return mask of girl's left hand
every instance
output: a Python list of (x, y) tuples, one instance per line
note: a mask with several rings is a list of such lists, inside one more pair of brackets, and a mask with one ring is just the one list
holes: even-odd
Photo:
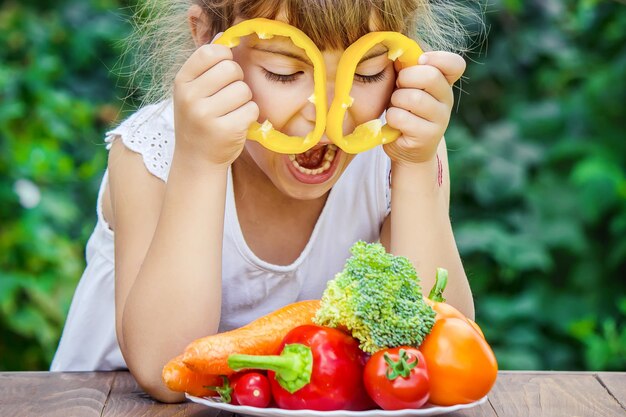
[(412, 164), (430, 161), (435, 157), (438, 146), (448, 125), (454, 100), (452, 86), (462, 75), (466, 66), (464, 59), (459, 55), (449, 52), (435, 51), (425, 53), (420, 57), (419, 65), (406, 68), (399, 72), (396, 81), (397, 88), (393, 93), (391, 99), (391, 107), (387, 110), (386, 119), (389, 126), (401, 131), (401, 136), (394, 142), (384, 145), (384, 150), (393, 161)]

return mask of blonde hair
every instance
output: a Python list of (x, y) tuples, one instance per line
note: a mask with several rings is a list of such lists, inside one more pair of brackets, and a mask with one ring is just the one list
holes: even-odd
[[(144, 104), (158, 102), (171, 96), (173, 80), (180, 67), (196, 48), (190, 32), (187, 15), (189, 7), (195, 4), (201, 6), (209, 18), (209, 33), (204, 35), (209, 39), (231, 26), (237, 16), (246, 19), (257, 17), (275, 18), (279, 12), (284, 13), (289, 23), (304, 31), (321, 49), (344, 49), (360, 37), (369, 32), (371, 23), (379, 30), (400, 32), (418, 41), (425, 50), (442, 50), (464, 53), (468, 51), (485, 32), (478, 0), (457, 1), (433, 0), (143, 0), (139, 4), (132, 19), (134, 31), (128, 40), (125, 57), (132, 58), (132, 62), (125, 61), (121, 68), (127, 68), (133, 85), (140, 90)], [(472, 24), (475, 28), (472, 34), (467, 28)]]

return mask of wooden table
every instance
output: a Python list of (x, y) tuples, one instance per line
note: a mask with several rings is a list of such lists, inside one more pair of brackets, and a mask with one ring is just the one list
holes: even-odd
[[(155, 402), (142, 392), (128, 372), (59, 373), (43, 372), (0, 372), (0, 416), (58, 416), (67, 417), (80, 416), (180, 416), (231, 417), (230, 413), (215, 411), (199, 404), (189, 403), (171, 405)], [(626, 416), (626, 373), (535, 372), (503, 371), (498, 374), (498, 381), (489, 395), (489, 401), (478, 407), (446, 415), (452, 417), (471, 416), (502, 417), (506, 416), (553, 417), (561, 416), (566, 417)]]

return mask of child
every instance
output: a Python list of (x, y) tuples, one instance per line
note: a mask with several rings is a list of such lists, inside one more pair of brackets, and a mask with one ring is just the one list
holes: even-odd
[[(243, 20), (260, 17), (284, 21), (304, 31), (322, 52), (327, 73), (328, 100), (332, 99), (337, 64), (344, 49), (368, 31), (396, 31), (411, 35), (420, 32), (419, 42), (431, 49), (451, 46), (441, 36), (459, 27), (438, 25), (447, 11), (425, 0), (306, 0), (295, 2), (280, 0), (189, 0), (184, 9), (190, 30), (183, 31), (195, 44), (195, 51), (187, 55), (170, 28), (161, 38), (155, 38), (157, 64), (162, 66), (177, 53), (183, 53), (184, 63), (174, 66), (173, 91), (157, 104), (146, 106), (106, 135), (111, 154), (98, 199), (98, 224), (87, 246), (87, 266), (76, 292), (51, 370), (100, 370), (128, 368), (145, 391), (160, 401), (181, 401), (181, 395), (168, 391), (161, 381), (162, 366), (196, 338), (238, 327), (280, 307), (299, 300), (320, 298), (327, 281), (342, 269), (354, 241), (381, 241), (390, 252), (411, 258), (426, 290), (432, 286), (436, 267), (446, 267), (451, 275), (446, 294), (448, 302), (473, 318), (472, 295), (456, 247), (448, 214), (449, 182), (444, 135), (453, 105), (452, 85), (461, 77), (466, 65), (460, 56), (447, 52), (426, 52), (417, 65), (397, 72), (384, 52), (362, 62), (357, 68), (351, 95), (355, 100), (344, 121), (344, 133), (352, 132), (355, 126), (385, 114), (387, 124), (403, 133), (396, 141), (356, 155), (345, 153), (324, 136), (312, 150), (294, 156), (275, 153), (245, 138), (251, 122), (269, 120), (278, 131), (301, 137), (314, 129), (316, 107), (307, 100), (313, 88), (313, 69), (305, 55), (286, 38), (259, 39), (252, 34), (233, 49), (211, 43), (218, 33)], [(169, 22), (179, 9), (171, 6), (172, 16), (160, 15), (158, 22)], [(166, 73), (156, 87), (163, 86), (168, 78)]]

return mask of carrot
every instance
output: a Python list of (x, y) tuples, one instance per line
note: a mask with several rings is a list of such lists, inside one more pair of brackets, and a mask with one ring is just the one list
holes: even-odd
[(186, 349), (183, 356), (183, 362), (193, 370), (210, 374), (229, 375), (235, 372), (226, 364), (228, 356), (235, 353), (242, 354), (267, 355), (277, 354), (283, 338), (291, 329), (301, 325), (312, 324), (312, 320), (320, 306), (320, 300), (309, 300), (289, 304), (250, 323), (240, 328), (198, 339), (190, 344)]
[(172, 391), (181, 392), (186, 392), (196, 397), (214, 396), (218, 394), (214, 391), (205, 387), (209, 386), (221, 386), (223, 381), (221, 376), (209, 374), (200, 373), (192, 370), (185, 365), (182, 360), (183, 354), (169, 361), (164, 367), (162, 373), (162, 378), (167, 387)]

